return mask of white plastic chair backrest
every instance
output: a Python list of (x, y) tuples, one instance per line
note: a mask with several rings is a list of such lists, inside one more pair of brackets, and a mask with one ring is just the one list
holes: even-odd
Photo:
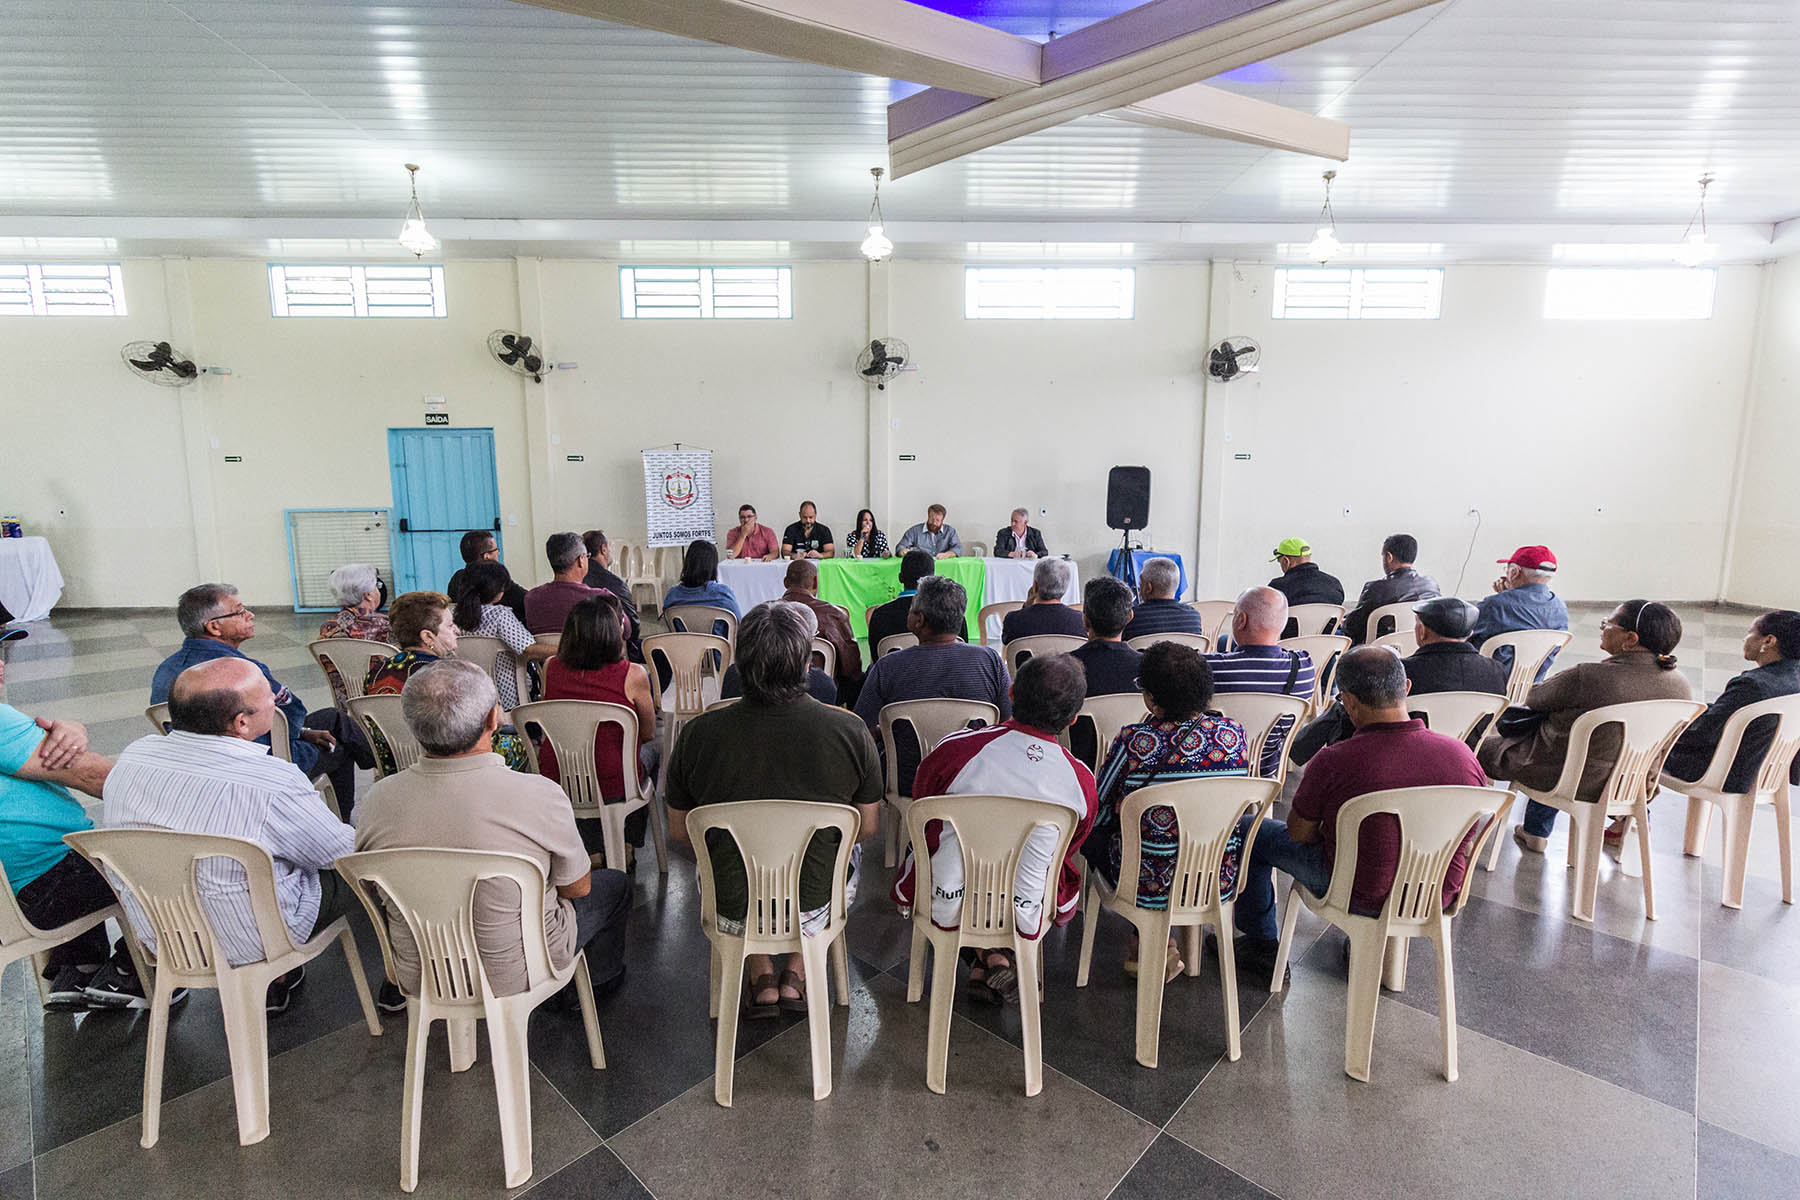
[(1371, 644), (1388, 647), (1394, 650), (1402, 658), (1407, 658), (1417, 652), (1418, 646), (1415, 629), (1409, 628), (1404, 630), (1391, 633), (1375, 638)]
[(988, 625), (990, 617), (1003, 621), (1004, 616), (1024, 608), (1024, 600), (998, 602), (984, 606), (978, 612), (978, 643), (985, 645), (990, 644)]
[(748, 889), (744, 936), (753, 939), (798, 939), (801, 935), (800, 879), (811, 837), (820, 830), (837, 829), (840, 835), (832, 876), (833, 886), (828, 929), (842, 924), (846, 914), (846, 887), (850, 856), (860, 825), (860, 814), (849, 805), (781, 799), (765, 799), (697, 807), (685, 815), (691, 842), (696, 849), (697, 872), (701, 887), (701, 917), (703, 929), (717, 930), (716, 890), (712, 857), (705, 847), (708, 830), (721, 829), (734, 841), (743, 860)]
[(715, 664), (720, 677), (732, 660), (732, 642), (709, 633), (689, 633), (679, 632), (647, 636), (640, 641), (655, 691), (661, 691), (662, 683), (653, 655), (659, 651), (668, 662), (671, 675), (666, 696), (674, 701), (675, 712), (684, 715), (696, 714), (704, 710), (703, 685), (707, 664)]
[[(1306, 695), (1285, 695), (1270, 693), (1229, 693), (1213, 695), (1211, 707), (1237, 722), (1244, 730), (1246, 738), (1246, 760), (1253, 774), (1258, 770), (1264, 748), (1278, 720), (1284, 716), (1292, 717), (1295, 726), (1304, 719), (1311, 705), (1311, 697)], [(1284, 753), (1282, 760), (1285, 769), (1286, 757)]]
[(1033, 656), (1066, 653), (1082, 646), (1087, 642), (1085, 638), (1068, 635), (1039, 635), (1019, 638), (1004, 646), (1004, 655), (1009, 675), (1015, 676), (1023, 662)]
[[(529, 987), (551, 979), (554, 973), (544, 928), (544, 874), (535, 861), (519, 854), (440, 848), (401, 848), (352, 853), (336, 860), (335, 868), (360, 898), (374, 926), (390, 979), (400, 979), (388, 931), (388, 920), (404, 921), (418, 949), (420, 967), (419, 996), (434, 1005), (461, 1007), (482, 1005), (488, 986), (477, 948), (473, 909), (476, 884), (487, 879), (510, 881), (518, 888), (521, 918), (521, 940)], [(375, 893), (389, 901), (384, 907)]]
[(704, 605), (677, 605), (663, 610), (663, 618), (671, 627), (672, 631), (713, 635), (716, 622), (723, 622), (727, 630), (724, 638), (735, 647), (739, 620), (728, 609)]
[(379, 733), (393, 759), (395, 773), (405, 770), (419, 761), (423, 754), (423, 749), (404, 718), (402, 696), (393, 694), (355, 696), (348, 703), (349, 714), (367, 730)]
[(1131, 648), (1141, 652), (1158, 643), (1169, 642), (1191, 647), (1203, 653), (1210, 653), (1214, 651), (1217, 642), (1204, 635), (1179, 632), (1168, 632), (1139, 635), (1128, 640), (1127, 645)]
[(1278, 641), (1278, 645), (1283, 649), (1304, 651), (1310, 656), (1315, 672), (1314, 704), (1321, 705), (1331, 695), (1330, 687), (1338, 659), (1352, 644), (1349, 638), (1339, 635), (1302, 635)]
[(919, 642), (917, 636), (909, 631), (886, 636), (880, 640), (876, 648), (876, 658), (884, 657), (889, 653), (917, 646)]
[(97, 829), (63, 835), (63, 840), (95, 865), (111, 871), (124, 885), (153, 928), (157, 962), (187, 976), (214, 973), (220, 960), (212, 927), (197, 890), (195, 872), (199, 859), (217, 857), (232, 859), (243, 867), (253, 919), (266, 957), (273, 959), (291, 953), (294, 947), (282, 917), (275, 889), (273, 860), (268, 850), (253, 841), (232, 837), (143, 829)]
[[(502, 639), (493, 636), (464, 633), (459, 635), (456, 658), (474, 663), (488, 673), (491, 678), (496, 678), (496, 664), (503, 651), (510, 652), (510, 648)], [(529, 679), (525, 659), (514, 656), (514, 678), (517, 697), (521, 702), (529, 698)]]
[(606, 798), (601, 794), (595, 750), (598, 731), (605, 725), (618, 726), (621, 738), (621, 770), (625, 801), (640, 797), (636, 750), (640, 733), (636, 710), (616, 703), (570, 699), (559, 699), (522, 704), (513, 711), (513, 724), (523, 736), (531, 772), (540, 775), (539, 748), (527, 727), (533, 725), (540, 729), (554, 752), (561, 786), (578, 815), (599, 813)]
[[(1048, 864), (1042, 893), (1046, 910), (1053, 907), (1059, 873), (1075, 826), (1076, 814), (1067, 807), (1040, 800), (994, 795), (949, 795), (916, 800), (908, 810), (907, 821), (913, 846), (927, 846), (926, 827), (933, 820), (946, 821), (956, 832), (965, 870), (960, 929), (978, 946), (994, 946), (995, 941), (980, 941), (977, 937), (1006, 938), (1013, 934), (1015, 913), (1014, 898), (1019, 860), (1028, 837), (1040, 824), (1054, 828), (1058, 842)], [(932, 896), (930, 854), (915, 856), (916, 896)]]
[(1382, 635), (1381, 626), (1384, 621), (1392, 621), (1391, 633), (1410, 632), (1414, 629), (1417, 619), (1412, 607), (1418, 601), (1403, 601), (1377, 607), (1370, 614), (1365, 627), (1365, 639), (1371, 642), (1378, 641)]
[(878, 719), (885, 760), (886, 791), (890, 796), (899, 794), (898, 759), (893, 731), (899, 724), (910, 727), (918, 743), (921, 760), (948, 735), (977, 721), (989, 726), (997, 724), (1000, 720), (998, 707), (988, 702), (950, 698), (940, 698), (895, 702), (882, 706)]
[(1188, 604), (1200, 614), (1205, 634), (1215, 640), (1219, 635), (1229, 633), (1235, 609), (1235, 600), (1211, 600), (1201, 601), (1195, 600)]
[[(1472, 866), (1499, 823), (1494, 819), (1513, 794), (1501, 789), (1471, 786), (1430, 786), (1376, 791), (1354, 798), (1340, 807), (1336, 821), (1336, 854), (1325, 905), (1348, 913), (1360, 846), (1360, 825), (1370, 815), (1386, 813), (1399, 817), (1400, 844), (1396, 874), (1382, 913), (1382, 919), (1403, 924), (1424, 924), (1446, 911), (1441, 903), (1444, 878), (1460, 845), (1475, 826), (1486, 823), (1480, 838), (1471, 846), (1467, 861)], [(1461, 911), (1471, 891), (1466, 879), (1449, 914)]]
[(146, 718), (153, 726), (157, 733), (165, 735), (171, 730), (171, 720), (169, 706), (166, 702), (149, 705), (145, 711)]
[(1409, 714), (1424, 718), (1428, 729), (1459, 740), (1467, 740), (1484, 718), (1496, 717), (1508, 705), (1507, 697), (1493, 693), (1466, 691), (1451, 691), (1408, 696), (1405, 702)]
[(828, 675), (836, 677), (836, 647), (824, 638), (816, 637), (812, 640), (809, 666), (816, 666)]
[(1300, 637), (1323, 635), (1337, 626), (1347, 611), (1340, 605), (1316, 603), (1289, 606), (1288, 617), (1295, 623)]
[(1484, 641), (1479, 651), (1484, 657), (1493, 658), (1501, 647), (1512, 647), (1513, 657), (1508, 688), (1509, 702), (1516, 704), (1523, 703), (1545, 661), (1553, 653), (1571, 642), (1573, 634), (1562, 630), (1519, 630), (1496, 634)]
[(275, 757), (292, 763), (289, 724), (283, 712), (277, 709), (270, 730), (270, 753)]
[(1579, 715), (1571, 729), (1563, 770), (1552, 792), (1567, 797), (1576, 797), (1585, 768), (1591, 737), (1601, 726), (1618, 725), (1622, 739), (1616, 763), (1597, 801), (1604, 804), (1629, 805), (1641, 795), (1654, 796), (1659, 787), (1657, 780), (1664, 760), (1683, 729), (1706, 707), (1699, 702), (1673, 699), (1658, 699), (1603, 706)]
[(720, 698), (708, 704), (705, 711), (709, 712), (730, 706), (738, 702), (741, 697)]
[(345, 638), (320, 639), (309, 643), (308, 649), (323, 671), (328, 662), (342, 684), (347, 698), (364, 695), (364, 684), (371, 666), (388, 659), (399, 653), (399, 647), (382, 641)]
[(1774, 716), (1778, 720), (1769, 747), (1758, 769), (1751, 795), (1765, 795), (1775, 793), (1787, 782), (1793, 761), (1800, 752), (1800, 694), (1769, 699), (1745, 706), (1731, 715), (1723, 729), (1712, 759), (1704, 775), (1692, 786), (1723, 793), (1724, 784), (1739, 750), (1744, 733), (1750, 723), (1760, 718)]
[(1126, 725), (1137, 723), (1146, 717), (1146, 709), (1141, 693), (1134, 693), (1089, 696), (1084, 702), (1070, 726), (1059, 735), (1059, 741), (1066, 749), (1071, 748), (1073, 730), (1085, 724), (1093, 729), (1097, 761), (1086, 764), (1097, 771), (1119, 731)]
[(6, 875), (4, 867), (0, 865), (0, 948), (41, 937), (43, 932), (30, 923), (18, 905), (15, 892)]
[[(1135, 903), (1140, 874), (1142, 817), (1146, 809), (1161, 805), (1173, 809), (1177, 818), (1178, 846), (1167, 899), (1171, 917), (1190, 914), (1212, 907), (1218, 900), (1219, 873), (1229, 841), (1246, 812), (1265, 816), (1281, 792), (1281, 780), (1244, 776), (1183, 780), (1145, 786), (1127, 796), (1119, 807), (1121, 838), (1119, 881)], [(1250, 845), (1246, 844), (1239, 856), (1239, 878), (1247, 869)]]

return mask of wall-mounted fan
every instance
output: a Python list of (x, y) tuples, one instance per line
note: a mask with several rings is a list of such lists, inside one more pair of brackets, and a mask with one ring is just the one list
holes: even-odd
[(1211, 378), (1220, 382), (1231, 382), (1246, 374), (1257, 371), (1260, 358), (1260, 346), (1254, 341), (1245, 337), (1228, 337), (1213, 347), (1209, 353), (1208, 373)]
[(172, 348), (168, 341), (145, 341), (128, 342), (120, 350), (121, 359), (132, 373), (145, 380), (166, 387), (182, 387), (193, 383), (202, 372), (188, 356)]
[(542, 382), (542, 374), (546, 367), (541, 348), (536, 346), (532, 338), (524, 334), (505, 330), (495, 330), (488, 336), (487, 345), (490, 353), (499, 364), (516, 373), (529, 376), (536, 382)]
[(859, 355), (855, 367), (857, 374), (867, 382), (874, 382), (879, 389), (885, 389), (885, 383), (903, 370), (910, 360), (910, 350), (907, 344), (898, 338), (888, 337), (873, 339)]

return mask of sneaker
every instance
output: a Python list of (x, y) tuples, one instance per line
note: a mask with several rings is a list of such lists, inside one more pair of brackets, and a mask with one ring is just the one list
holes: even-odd
[(45, 1011), (85, 1011), (91, 1006), (86, 994), (86, 987), (99, 972), (71, 965), (60, 968), (51, 982), (44, 1004)]
[(379, 1011), (392, 1014), (405, 1013), (407, 1009), (407, 999), (398, 987), (390, 981), (383, 980), (374, 1003)]
[(303, 965), (272, 980), (268, 987), (266, 1002), (266, 1012), (270, 1015), (279, 1015), (288, 1009), (293, 993), (303, 984), (305, 977), (305, 967)]
[(1513, 828), (1513, 838), (1523, 851), (1540, 855), (1546, 852), (1548, 844), (1548, 837), (1529, 834), (1521, 823)]
[[(90, 1007), (97, 1008), (145, 1010), (151, 1006), (145, 994), (140, 980), (134, 975), (127, 976), (115, 963), (109, 962), (94, 977), (83, 990)], [(172, 1007), (186, 999), (188, 988), (175, 988), (170, 995), (169, 1002)]]

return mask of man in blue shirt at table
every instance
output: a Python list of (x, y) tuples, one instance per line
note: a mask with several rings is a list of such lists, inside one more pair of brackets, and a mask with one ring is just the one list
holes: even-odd
[(915, 549), (926, 551), (936, 558), (958, 557), (963, 548), (956, 530), (946, 523), (947, 511), (942, 504), (929, 505), (926, 522), (909, 527), (901, 537), (895, 552), (902, 553)]
[(1134, 610), (1134, 615), (1122, 634), (1125, 641), (1148, 634), (1180, 633), (1201, 635), (1205, 633), (1199, 611), (1176, 599), (1180, 585), (1180, 568), (1172, 559), (1158, 557), (1145, 561), (1139, 573), (1140, 601)]
[[(1505, 565), (1505, 573), (1492, 584), (1494, 592), (1477, 603), (1478, 616), (1469, 640), (1478, 650), (1487, 639), (1503, 633), (1532, 629), (1569, 630), (1567, 604), (1547, 586), (1557, 568), (1557, 559), (1545, 545), (1521, 546), (1507, 559), (1497, 560)], [(1500, 647), (1493, 656), (1496, 661), (1510, 670), (1513, 661), (1510, 647)], [(1556, 656), (1553, 651), (1537, 673), (1534, 682), (1543, 682)]]
[[(267, 666), (242, 653), (240, 646), (255, 636), (255, 614), (239, 601), (237, 589), (227, 584), (207, 583), (188, 589), (178, 600), (177, 619), (185, 638), (180, 648), (158, 666), (152, 679), (151, 704), (167, 702), (174, 679), (190, 666), (220, 658), (242, 658), (253, 663), (264, 675), (287, 722), (291, 760), (310, 779), (329, 778), (345, 820), (349, 821), (354, 802), (356, 768), (373, 769), (375, 760), (361, 729), (335, 708), (309, 713), (304, 703), (275, 679)], [(268, 735), (258, 740), (268, 744)]]

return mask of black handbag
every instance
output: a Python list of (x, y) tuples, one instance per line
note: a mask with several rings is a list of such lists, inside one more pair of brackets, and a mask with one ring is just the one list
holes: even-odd
[(1527, 735), (1533, 734), (1549, 715), (1547, 711), (1537, 710), (1521, 705), (1509, 705), (1496, 719), (1494, 725), (1494, 733), (1504, 737)]

